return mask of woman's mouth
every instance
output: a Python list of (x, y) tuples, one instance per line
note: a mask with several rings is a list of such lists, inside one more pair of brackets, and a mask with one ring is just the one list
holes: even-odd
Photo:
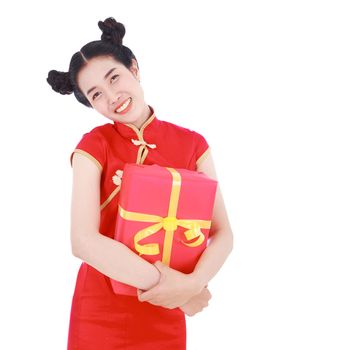
[(115, 109), (115, 112), (119, 114), (124, 114), (128, 112), (132, 104), (132, 99), (130, 96), (119, 108)]

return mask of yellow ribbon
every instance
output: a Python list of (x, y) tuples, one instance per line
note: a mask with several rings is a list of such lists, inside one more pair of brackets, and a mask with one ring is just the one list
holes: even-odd
[(173, 179), (169, 205), (168, 216), (164, 217), (143, 213), (127, 211), (119, 205), (119, 212), (121, 217), (125, 219), (134, 221), (151, 222), (156, 223), (137, 232), (134, 237), (134, 242), (135, 248), (140, 254), (151, 255), (156, 255), (160, 253), (159, 244), (155, 243), (151, 243), (142, 245), (138, 243), (141, 240), (154, 234), (163, 228), (166, 232), (164, 241), (162, 262), (167, 265), (170, 263), (171, 253), (174, 231), (180, 226), (188, 229), (184, 233), (187, 240), (191, 240), (199, 236), (197, 240), (191, 243), (180, 241), (188, 247), (195, 247), (200, 245), (204, 242), (205, 237), (200, 228), (210, 228), (211, 224), (211, 220), (177, 219), (176, 216), (181, 185), (181, 175), (173, 168), (166, 168), (172, 175)]

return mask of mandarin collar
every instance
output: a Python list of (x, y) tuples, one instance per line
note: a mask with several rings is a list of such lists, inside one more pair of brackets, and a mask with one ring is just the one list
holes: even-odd
[(148, 135), (151, 139), (154, 135), (157, 127), (159, 126), (160, 122), (157, 118), (155, 114), (154, 108), (152, 106), (148, 105), (150, 109), (151, 113), (150, 115), (141, 127), (140, 130), (134, 125), (130, 123), (123, 123), (116, 121), (112, 122), (114, 127), (120, 135), (126, 138), (131, 139), (151, 141), (147, 139)]

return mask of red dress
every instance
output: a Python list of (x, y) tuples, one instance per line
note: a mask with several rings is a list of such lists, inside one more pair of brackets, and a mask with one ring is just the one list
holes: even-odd
[[(184, 313), (180, 308), (169, 309), (146, 302), (139, 302), (137, 297), (114, 294), (109, 277), (82, 261), (77, 277), (71, 308), (68, 341), (68, 350), (76, 349), (83, 350), (113, 350), (118, 349), (135, 350), (186, 350), (186, 322)], [(101, 125), (84, 134), (71, 155), (70, 160), (72, 167), (72, 157), (75, 152), (81, 153), (91, 159), (102, 171), (100, 185), (100, 221), (99, 232), (104, 235), (113, 238), (117, 214), (119, 185), (113, 180), (117, 170), (122, 170), (125, 163), (156, 164), (167, 167), (181, 168), (196, 170), (198, 165), (208, 154), (209, 146), (205, 138), (196, 132), (168, 122), (160, 120), (156, 117), (153, 107), (149, 106), (151, 110), (151, 114), (139, 131), (134, 125), (114, 122)]]

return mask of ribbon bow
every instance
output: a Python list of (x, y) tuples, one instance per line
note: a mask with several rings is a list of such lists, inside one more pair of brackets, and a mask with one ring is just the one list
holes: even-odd
[(204, 234), (201, 232), (201, 228), (210, 228), (211, 224), (211, 220), (181, 219), (177, 219), (176, 216), (180, 190), (181, 186), (181, 176), (175, 169), (166, 167), (166, 169), (171, 172), (173, 179), (169, 205), (168, 216), (164, 217), (143, 213), (127, 211), (119, 205), (119, 212), (121, 217), (128, 220), (147, 222), (153, 222), (154, 224), (143, 229), (137, 232), (134, 237), (134, 245), (137, 252), (147, 255), (158, 255), (160, 252), (158, 243), (151, 243), (142, 245), (138, 243), (141, 240), (154, 234), (164, 227), (165, 233), (162, 262), (168, 266), (170, 263), (172, 245), (174, 233), (178, 226), (180, 226), (188, 229), (183, 233), (188, 241), (198, 237), (196, 241), (189, 243), (181, 240), (182, 243), (190, 247), (195, 247), (200, 245), (204, 242), (205, 238)]

